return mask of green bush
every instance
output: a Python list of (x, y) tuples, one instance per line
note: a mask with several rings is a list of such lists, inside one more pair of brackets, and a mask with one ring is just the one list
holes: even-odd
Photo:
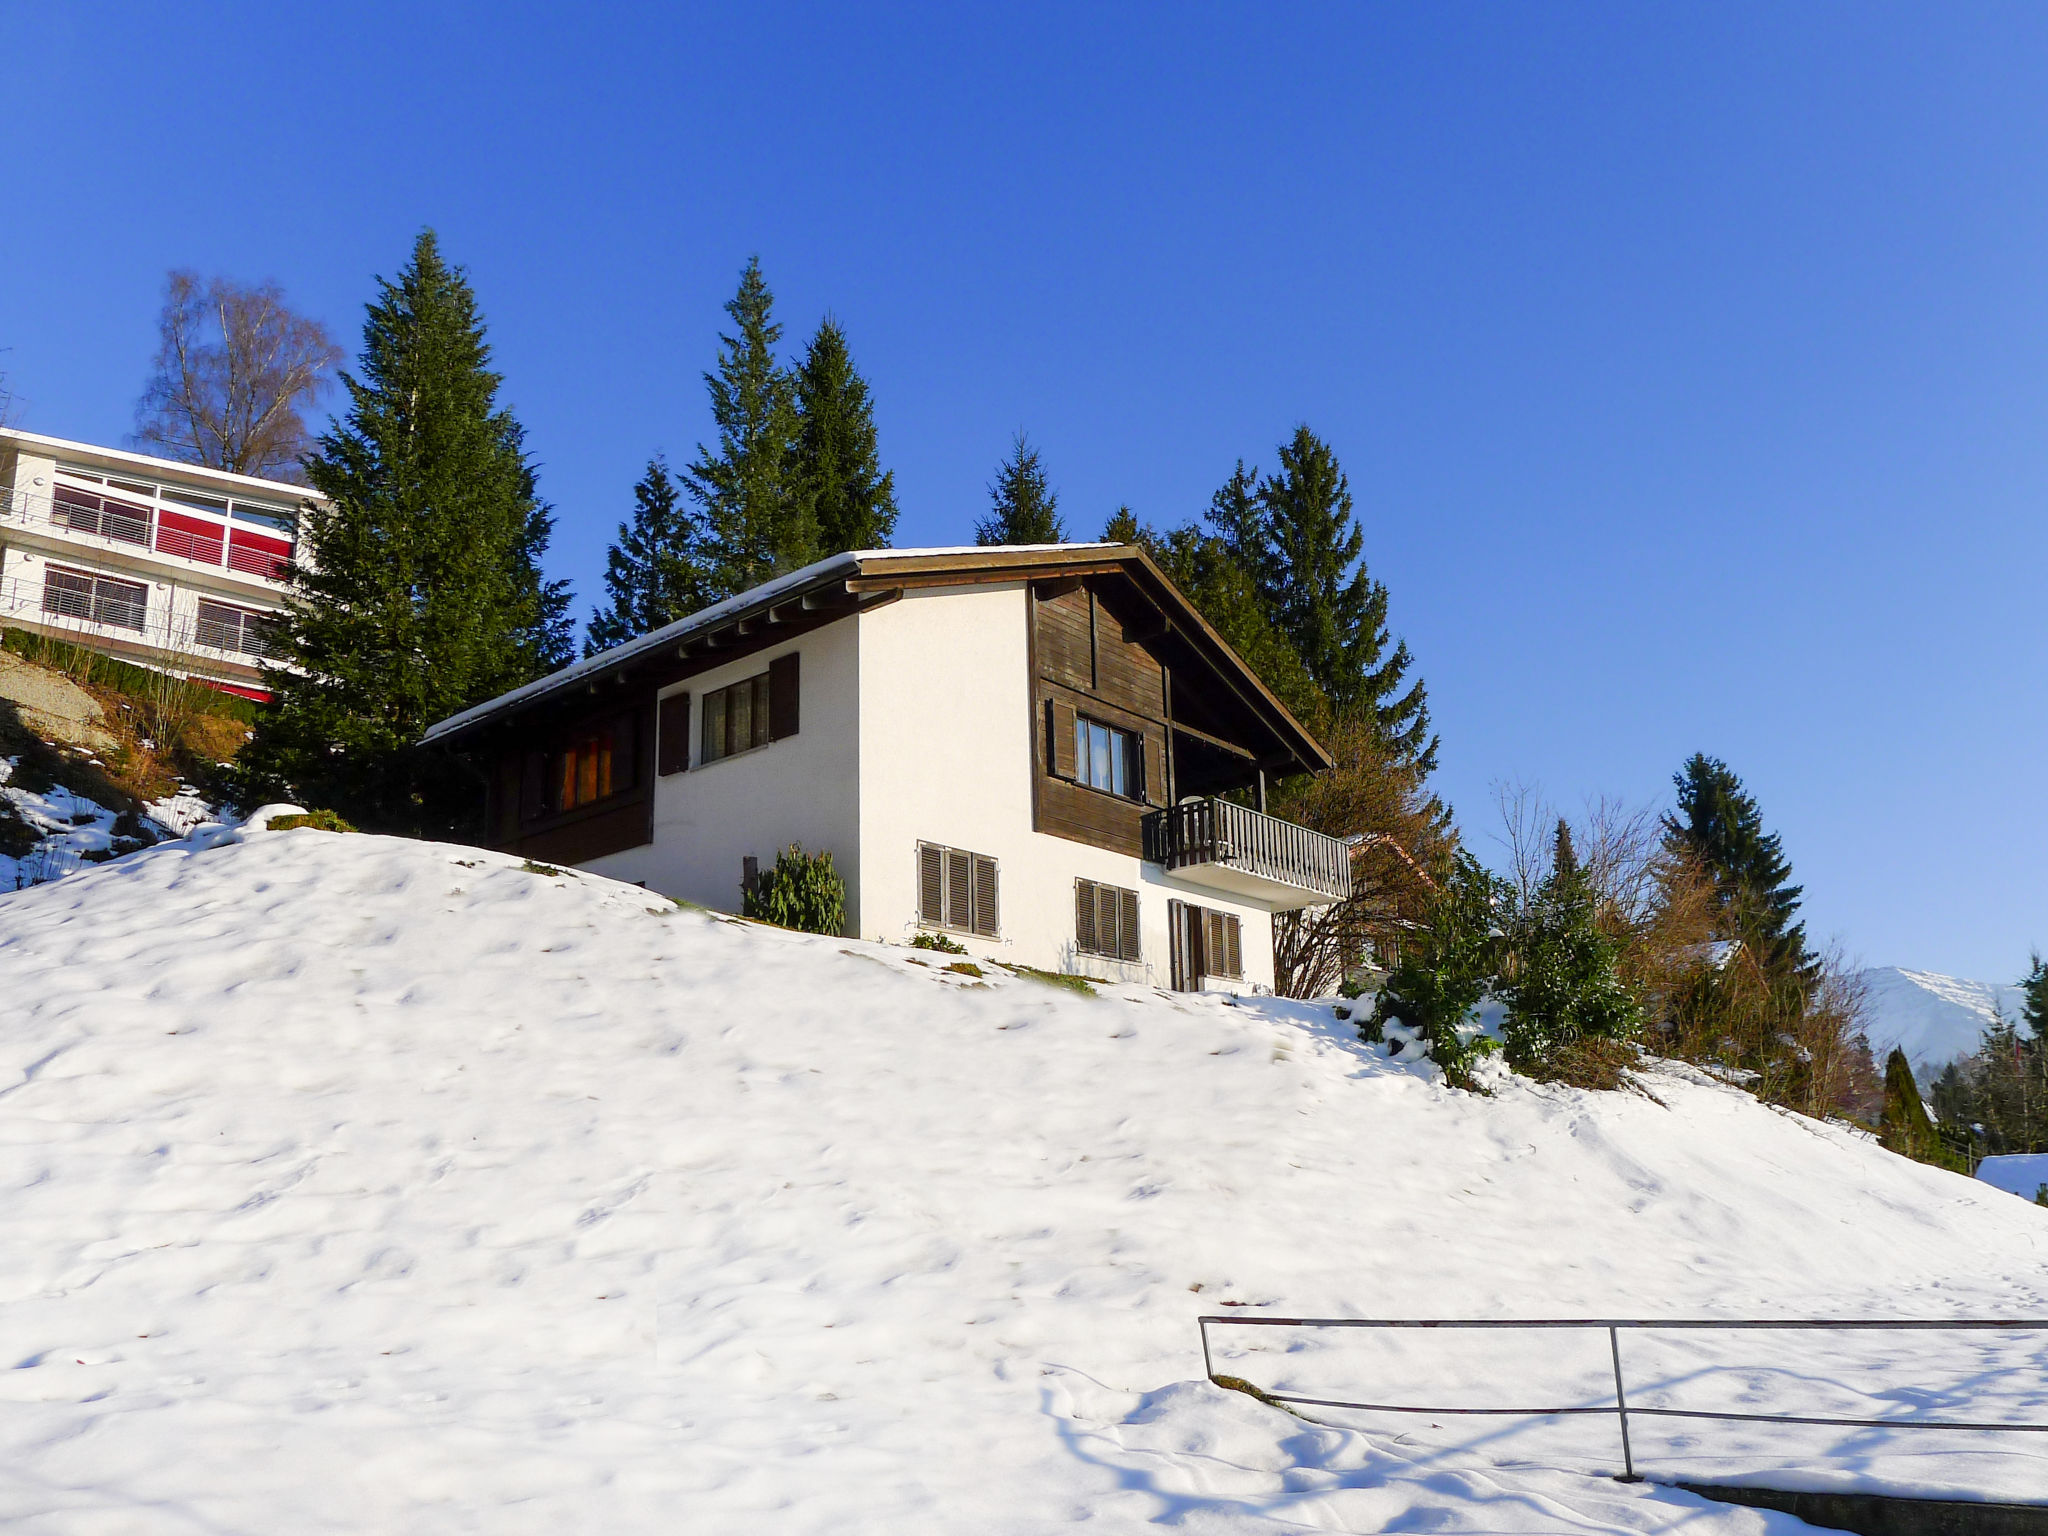
[(266, 824), (269, 830), (278, 831), (296, 829), (309, 829), (337, 833), (355, 833), (358, 829), (346, 820), (330, 810), (321, 809), (301, 814), (293, 814), (271, 817)]
[(921, 932), (911, 938), (909, 946), (925, 950), (965, 956), (968, 952), (965, 947), (944, 934), (938, 933)]
[(1596, 926), (1596, 896), (1586, 875), (1571, 862), (1562, 861), (1523, 906), (1510, 905), (1497, 994), (1506, 1007), (1503, 1029), (1506, 1059), (1512, 1067), (1535, 1076), (1577, 1077), (1584, 1064), (1577, 1048), (1588, 1041), (1630, 1042), (1641, 1027), (1640, 1006), (1616, 973), (1617, 946)]
[(1373, 1012), (1360, 1026), (1361, 1039), (1382, 1041), (1387, 1024), (1399, 1023), (1422, 1037), (1430, 1056), (1455, 1087), (1472, 1088), (1472, 1068), (1496, 1047), (1477, 1026), (1476, 1010), (1495, 974), (1498, 939), (1495, 912), (1500, 883), (1469, 855), (1461, 853), (1448, 881), (1439, 891), (1420, 930), (1403, 937), (1399, 959), (1376, 998)]
[(799, 931), (842, 936), (845, 926), (845, 884), (834, 870), (831, 853), (807, 854), (795, 843), (778, 855), (774, 869), (759, 876), (750, 890), (743, 887), (743, 915)]

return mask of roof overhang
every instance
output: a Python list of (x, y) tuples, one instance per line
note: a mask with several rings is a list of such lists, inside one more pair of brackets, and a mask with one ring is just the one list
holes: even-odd
[(603, 694), (633, 677), (666, 680), (720, 664), (725, 659), (893, 600), (912, 590), (1081, 578), (1115, 578), (1157, 616), (1160, 635), (1169, 635), (1270, 732), (1281, 754), (1300, 770), (1321, 771), (1333, 765), (1329, 754), (1203, 617), (1142, 548), (1135, 545), (1087, 544), (855, 551), (829, 557), (439, 722), (423, 738), (452, 746), (469, 742), (512, 715)]
[(0, 449), (10, 448), (87, 467), (212, 486), (231, 493), (238, 490), (254, 495), (287, 502), (320, 501), (320, 497), (306, 486), (249, 476), (127, 450), (47, 436), (14, 428), (0, 427)]

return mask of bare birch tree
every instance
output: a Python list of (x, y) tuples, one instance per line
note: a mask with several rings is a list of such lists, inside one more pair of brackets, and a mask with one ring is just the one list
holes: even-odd
[(170, 457), (231, 472), (298, 482), (310, 435), (301, 411), (317, 399), (343, 354), (323, 325), (288, 308), (276, 282), (246, 288), (222, 277), (203, 279), (187, 269), (169, 273), (154, 369), (137, 408), (136, 442)]

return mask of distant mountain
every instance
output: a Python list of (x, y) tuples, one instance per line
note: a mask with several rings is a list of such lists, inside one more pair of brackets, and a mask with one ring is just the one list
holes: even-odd
[(1999, 1013), (2017, 1021), (2022, 1004), (2020, 988), (1895, 967), (1874, 967), (1860, 973), (1868, 991), (1867, 1035), (1880, 1066), (1894, 1046), (1903, 1047), (1924, 1091), (1945, 1065), (1976, 1050), (1983, 1032)]

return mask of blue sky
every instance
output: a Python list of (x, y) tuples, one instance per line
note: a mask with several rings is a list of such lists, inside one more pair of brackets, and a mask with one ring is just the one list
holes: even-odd
[(7, 236), (0, 251), (0, 353), (33, 430), (109, 442), (128, 432), (168, 267), (277, 280), (353, 349), (370, 292), (428, 223), (471, 274), (560, 526), (550, 565), (587, 599), (648, 454), (684, 461), (709, 428), (701, 377), (742, 261), (758, 251), (794, 345), (831, 309), (872, 382), (907, 543), (964, 540), (1015, 428), (1040, 444), (1074, 535), (1091, 537), (1121, 501), (1155, 524), (1193, 517), (1239, 455), (1258, 464), (1303, 419), (1336, 445), (1444, 740), (1441, 787), (1483, 849), (1495, 782), (1530, 780), (1568, 808), (1599, 792), (1650, 801), (1692, 750), (1725, 756), (1756, 792), (1806, 886), (1809, 927), (1863, 958), (2008, 980), (2048, 938), (2048, 602), (2048, 10), (2019, 6), (1709, 5), (943, 8), (387, 6), (58, 6), (0, 1), (10, 52)]

